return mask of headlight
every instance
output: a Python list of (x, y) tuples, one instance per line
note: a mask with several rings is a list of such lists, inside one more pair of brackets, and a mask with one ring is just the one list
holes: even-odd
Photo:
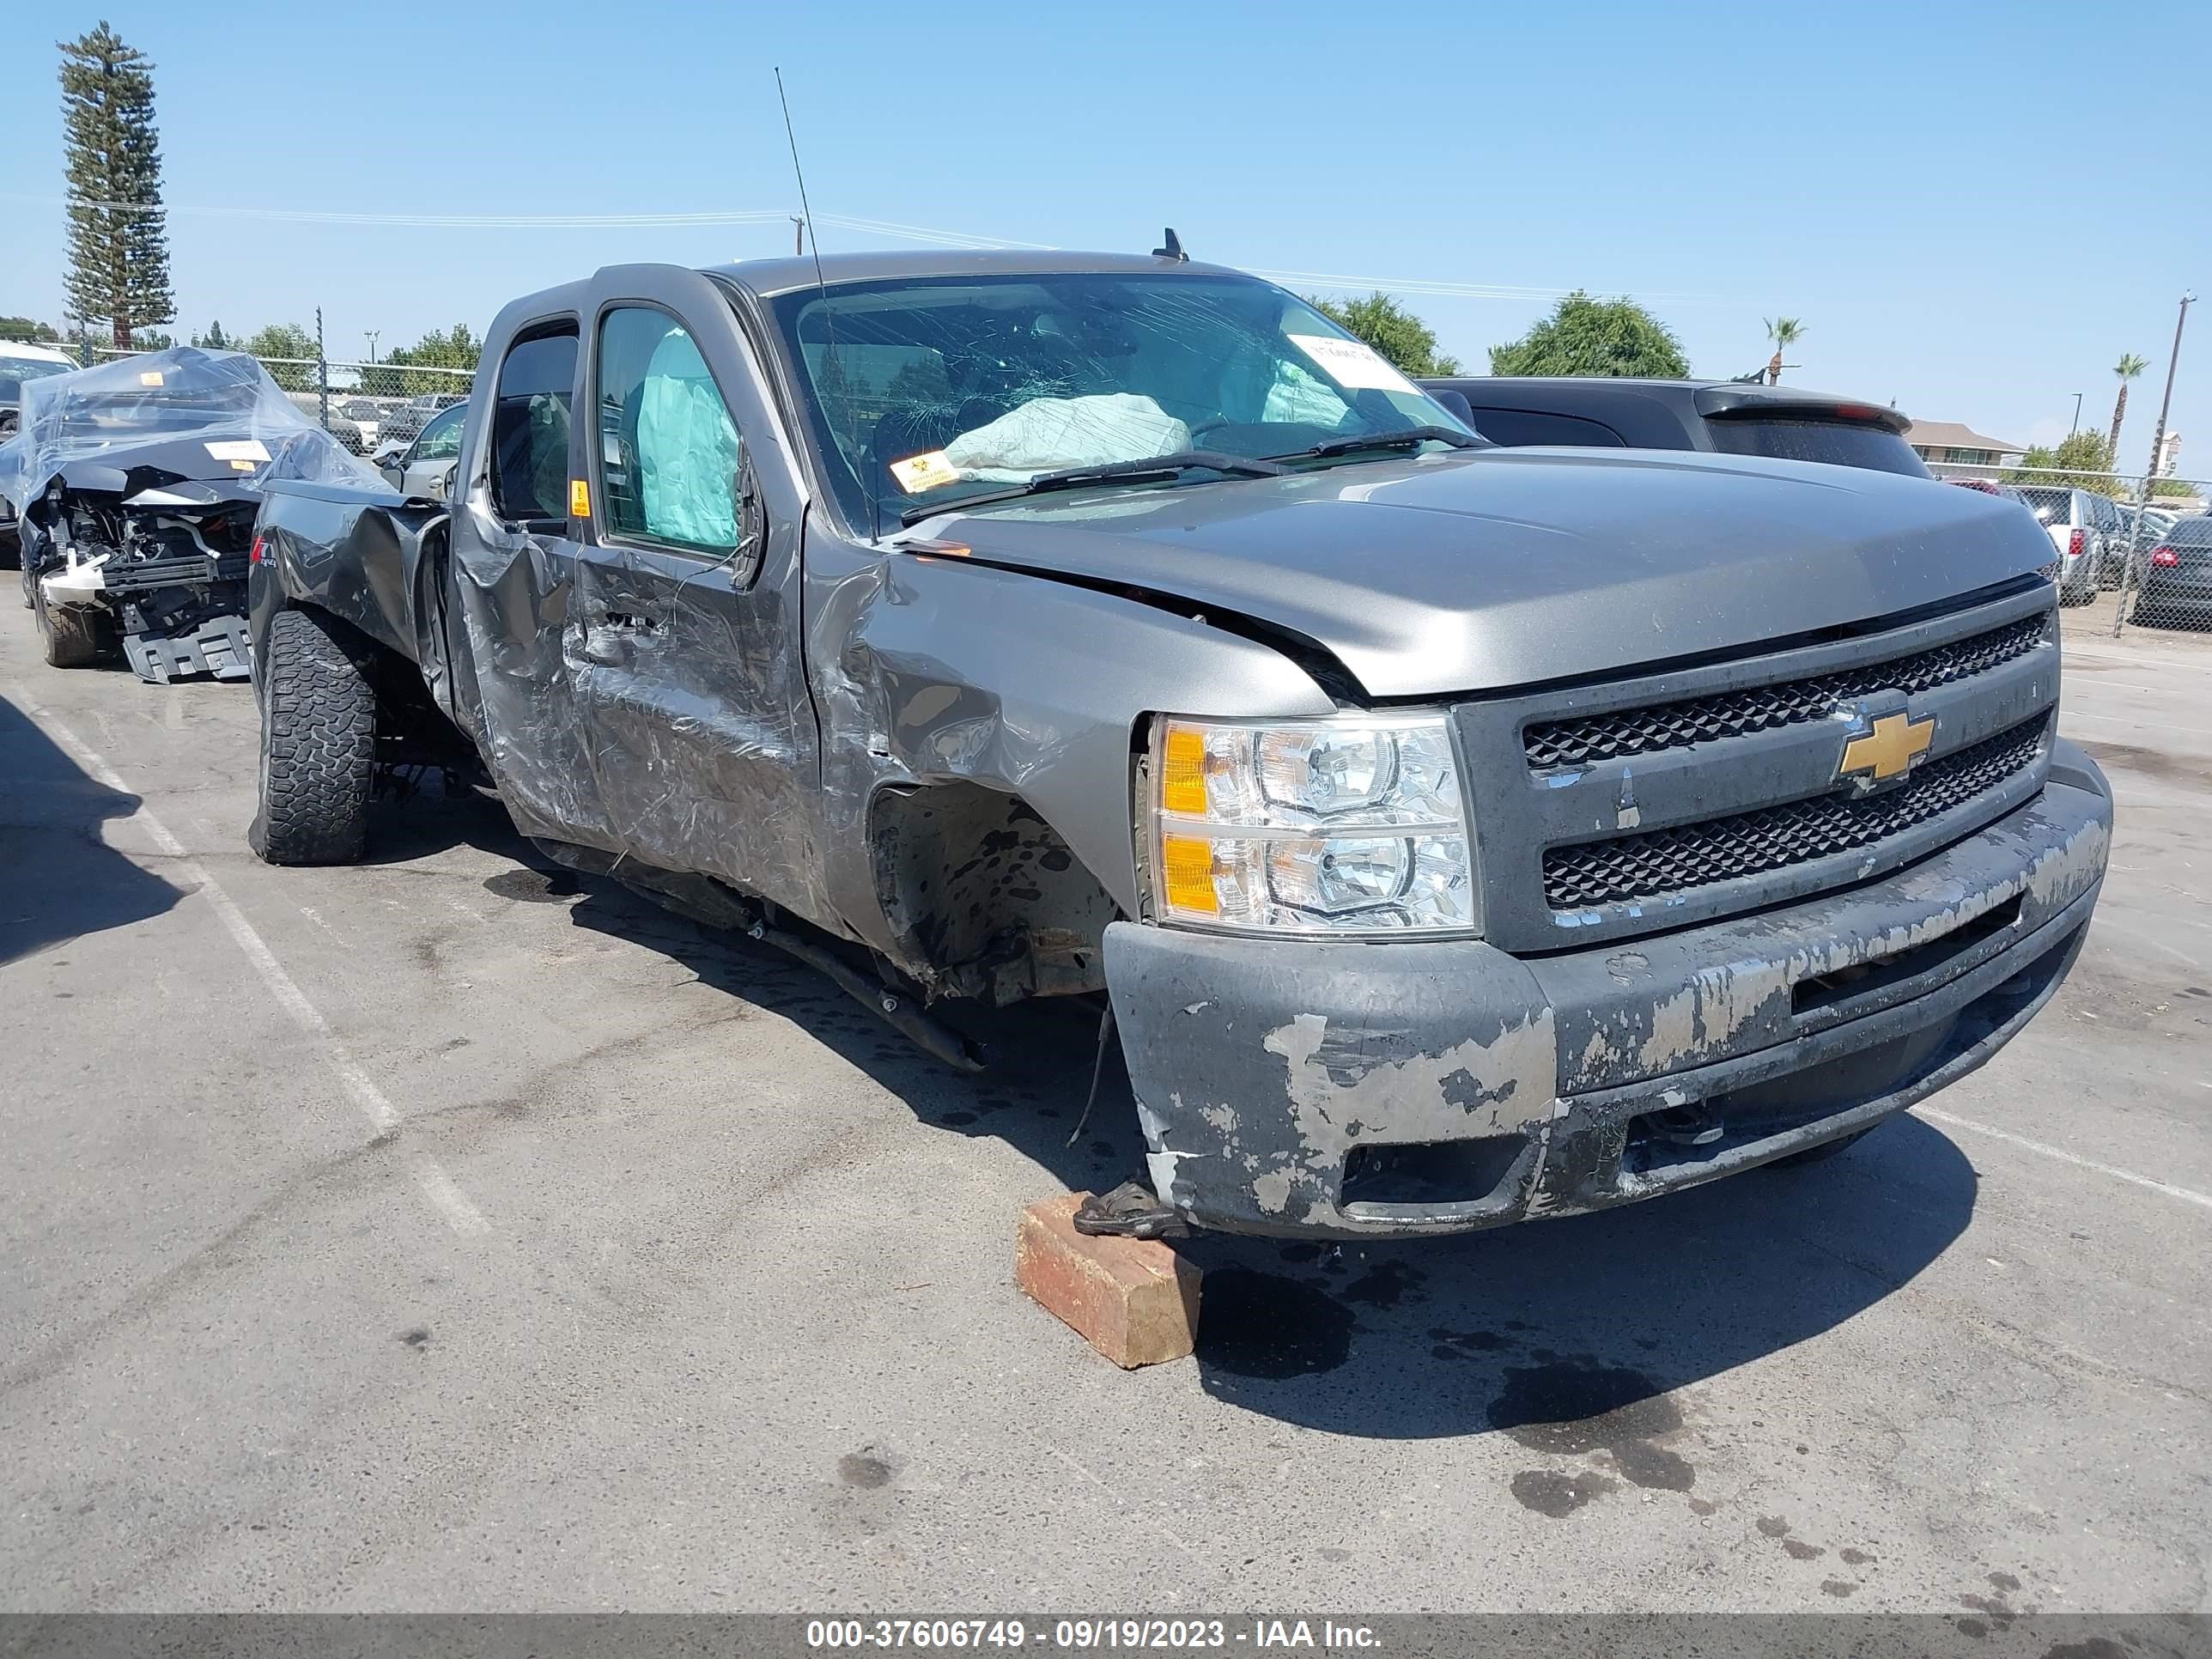
[(1163, 716), (1155, 721), (1152, 757), (1152, 842), (1157, 915), (1164, 921), (1241, 931), (1287, 932), (1337, 937), (1474, 931), (1477, 923), (1468, 833), (1449, 724), (1442, 715), (1375, 716), (1263, 723), (1214, 723)]

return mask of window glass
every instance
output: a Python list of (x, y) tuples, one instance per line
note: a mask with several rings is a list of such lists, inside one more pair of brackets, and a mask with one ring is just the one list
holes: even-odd
[(596, 394), (602, 474), (602, 518), (608, 532), (708, 551), (725, 552), (738, 544), (735, 494), (740, 447), (734, 422), (693, 339), (668, 313), (654, 309), (632, 307), (609, 312), (599, 326)]
[(563, 331), (541, 335), (514, 345), (501, 364), (494, 411), (492, 483), (495, 504), (501, 515), (511, 520), (544, 520), (567, 518), (569, 422), (579, 337), (572, 324)]
[(800, 368), (811, 434), (841, 501), (859, 525), (892, 523), (918, 506), (946, 506), (1067, 468), (1146, 459), (1196, 449), (1253, 458), (1294, 455), (1325, 440), (1461, 423), (1389, 365), (1296, 296), (1255, 278), (1123, 270), (913, 279), (798, 290), (775, 301), (787, 352)]
[(424, 427), (416, 442), (415, 459), (438, 460), (457, 458), (459, 452), (462, 425), (466, 405), (457, 405), (442, 412)]
[(1925, 477), (1929, 476), (1924, 464), (1901, 436), (1874, 425), (1837, 421), (1736, 418), (1711, 419), (1707, 422), (1717, 449), (1723, 453), (1838, 465)]
[(1597, 447), (1623, 447), (1623, 439), (1609, 427), (1595, 421), (1541, 411), (1479, 407), (1473, 410), (1476, 431), (1496, 444), (1510, 447), (1550, 445)]

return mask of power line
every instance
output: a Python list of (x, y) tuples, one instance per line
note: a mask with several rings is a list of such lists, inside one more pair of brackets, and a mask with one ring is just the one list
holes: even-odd
[[(389, 214), (214, 204), (173, 204), (165, 210), (182, 215), (244, 218), (266, 222), (374, 228), (501, 230), (686, 228), (789, 222), (788, 209), (612, 214), (473, 215)], [(1617, 292), (1592, 283), (1566, 288), (1240, 266), (1250, 273), (1294, 286), (1344, 293), (1383, 291), (1399, 295), (1526, 302), (1560, 298), (1578, 292)], [(1054, 251), (1052, 245), (826, 212), (815, 216), (816, 222), (864, 234), (954, 249)], [(68, 198), (0, 192), (0, 200), (137, 212), (164, 210), (142, 204), (71, 201)], [(1637, 296), (1650, 300), (1739, 303), (1725, 296), (1705, 293), (1637, 291)]]

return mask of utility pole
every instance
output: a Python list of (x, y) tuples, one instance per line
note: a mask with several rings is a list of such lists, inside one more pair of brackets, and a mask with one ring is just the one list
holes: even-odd
[(2069, 426), (2069, 437), (2078, 429), (2079, 416), (2082, 400), (2085, 394), (2080, 391), (2074, 394), (2075, 403), (2073, 419)]
[(2130, 582), (2134, 574), (2143, 519), (2163, 446), (2178, 365), (2179, 351), (2189, 308), (2196, 295), (2186, 292), (2181, 298), (2160, 409), (2151, 444), (2149, 460), (2139, 490), (2126, 561), (2124, 566), (2113, 628), (2115, 637), (2122, 629)]
[(794, 215), (790, 216), (795, 228), (794, 257), (803, 257), (805, 250), (805, 244), (806, 228), (806, 221), (803, 216)]

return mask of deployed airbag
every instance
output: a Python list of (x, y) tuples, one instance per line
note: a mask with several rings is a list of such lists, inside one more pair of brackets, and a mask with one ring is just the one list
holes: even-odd
[(960, 434), (945, 446), (945, 459), (965, 478), (1020, 483), (1044, 472), (1176, 453), (1192, 447), (1188, 426), (1168, 414), (1150, 397), (1128, 392), (1035, 399), (986, 424)]

